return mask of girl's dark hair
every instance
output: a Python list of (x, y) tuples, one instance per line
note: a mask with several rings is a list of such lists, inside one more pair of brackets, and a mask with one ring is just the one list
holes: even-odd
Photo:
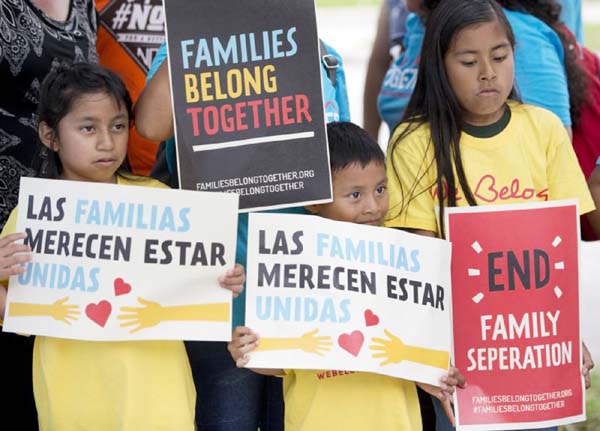
[[(38, 122), (45, 122), (53, 131), (58, 139), (58, 124), (71, 110), (75, 102), (82, 96), (88, 94), (103, 93), (112, 97), (119, 107), (125, 107), (131, 123), (133, 116), (131, 98), (127, 89), (118, 75), (110, 70), (95, 64), (83, 63), (78, 63), (70, 65), (63, 65), (50, 72), (43, 81), (40, 92), (40, 99), (37, 112)], [(44, 178), (58, 178), (62, 173), (62, 164), (57, 152), (51, 150), (39, 141), (37, 153), (32, 161), (32, 165), (38, 176)], [(127, 173), (129, 170), (126, 159), (118, 171)]]
[[(476, 202), (466, 179), (459, 146), (460, 135), (464, 124), (462, 109), (450, 85), (445, 67), (444, 58), (454, 38), (461, 30), (473, 25), (497, 20), (504, 28), (510, 44), (514, 48), (515, 41), (512, 29), (499, 5), (493, 0), (425, 0), (425, 6), (430, 10), (423, 42), (417, 80), (414, 91), (399, 126), (405, 128), (396, 139), (389, 143), (394, 149), (401, 141), (421, 125), (427, 124), (430, 131), (430, 143), (433, 147), (435, 163), (437, 170), (436, 186), (440, 209), (439, 216), (440, 236), (444, 236), (444, 197), (447, 197), (447, 206), (451, 207), (456, 206), (456, 198), (457, 186), (455, 182), (454, 167), (459, 184), (469, 205), (475, 206)], [(421, 174), (407, 192), (401, 188), (402, 204), (401, 213), (411, 200), (419, 194), (426, 192), (427, 188), (417, 190), (418, 185), (434, 162), (429, 163), (424, 159), (421, 169)], [(403, 175), (398, 170), (392, 157), (392, 168), (397, 176)], [(509, 97), (515, 98), (514, 90)]]
[(340, 171), (350, 165), (357, 163), (363, 168), (372, 162), (376, 162), (385, 165), (385, 156), (381, 148), (375, 140), (362, 128), (350, 122), (335, 122), (327, 124), (327, 131), (331, 171), (334, 172)]
[(581, 109), (587, 98), (586, 90), (587, 88), (587, 79), (585, 73), (578, 60), (577, 51), (573, 43), (573, 39), (564, 25), (560, 20), (561, 5), (554, 0), (497, 0), (501, 5), (508, 9), (527, 13), (537, 18), (553, 29), (559, 37), (563, 47), (565, 58), (565, 67), (569, 92), (570, 112), (573, 126), (577, 125), (580, 119)]

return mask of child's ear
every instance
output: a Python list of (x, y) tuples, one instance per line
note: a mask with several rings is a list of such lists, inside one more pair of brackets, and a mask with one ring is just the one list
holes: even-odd
[(316, 204), (314, 205), (309, 205), (305, 206), (305, 209), (315, 215), (319, 215), (321, 205)]
[(47, 123), (43, 121), (39, 123), (38, 130), (38, 134), (41, 142), (51, 150), (54, 151), (58, 151), (58, 140), (55, 132)]

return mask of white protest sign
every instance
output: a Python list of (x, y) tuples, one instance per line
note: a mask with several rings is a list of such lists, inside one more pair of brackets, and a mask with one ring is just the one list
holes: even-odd
[(217, 278), (234, 265), (238, 197), (232, 194), (207, 193), (107, 184), (22, 178), (19, 199), (17, 232), (28, 232), (27, 242), (33, 250), (33, 259), (27, 266), (27, 271), (10, 279), (4, 325), (4, 331), (86, 340), (182, 339), (195, 340), (230, 340), (231, 310), (231, 292), (219, 287)]
[(314, 216), (278, 214), (250, 214), (249, 225), (247, 275), (246, 324), (260, 335), (259, 348), (251, 354), (249, 368), (324, 369), (373, 372), (438, 385), (439, 378), (447, 372), (450, 349), (450, 244), (446, 241), (419, 236), (396, 230), (334, 221)]

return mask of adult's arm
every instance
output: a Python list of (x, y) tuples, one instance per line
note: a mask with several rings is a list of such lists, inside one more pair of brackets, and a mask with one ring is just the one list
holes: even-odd
[(389, 10), (386, 2), (383, 2), (378, 19), (376, 36), (369, 59), (365, 83), (363, 98), (363, 126), (368, 133), (375, 139), (377, 139), (381, 121), (377, 107), (377, 98), (383, 80), (391, 60), (389, 52)]
[(154, 75), (147, 83), (136, 104), (135, 109), (135, 122), (138, 133), (145, 138), (155, 141), (163, 141), (172, 137), (174, 133), (173, 126), (173, 118), (171, 102), (171, 92), (169, 80), (168, 61), (163, 61)]

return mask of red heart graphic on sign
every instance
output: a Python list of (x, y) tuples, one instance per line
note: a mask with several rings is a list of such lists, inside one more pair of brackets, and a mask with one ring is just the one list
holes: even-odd
[(112, 309), (110, 302), (103, 300), (96, 304), (92, 303), (87, 305), (85, 311), (88, 318), (93, 321), (100, 326), (104, 327), (111, 313)]
[(365, 320), (366, 326), (374, 326), (378, 324), (379, 324), (379, 317), (369, 309), (366, 309), (364, 313)]
[(130, 293), (131, 289), (131, 285), (127, 283), (121, 278), (116, 278), (114, 281), (114, 287), (115, 295), (118, 296)]
[(364, 337), (361, 331), (356, 330), (349, 334), (343, 334), (338, 337), (338, 342), (339, 346), (354, 356), (358, 356), (361, 349), (364, 341)]

